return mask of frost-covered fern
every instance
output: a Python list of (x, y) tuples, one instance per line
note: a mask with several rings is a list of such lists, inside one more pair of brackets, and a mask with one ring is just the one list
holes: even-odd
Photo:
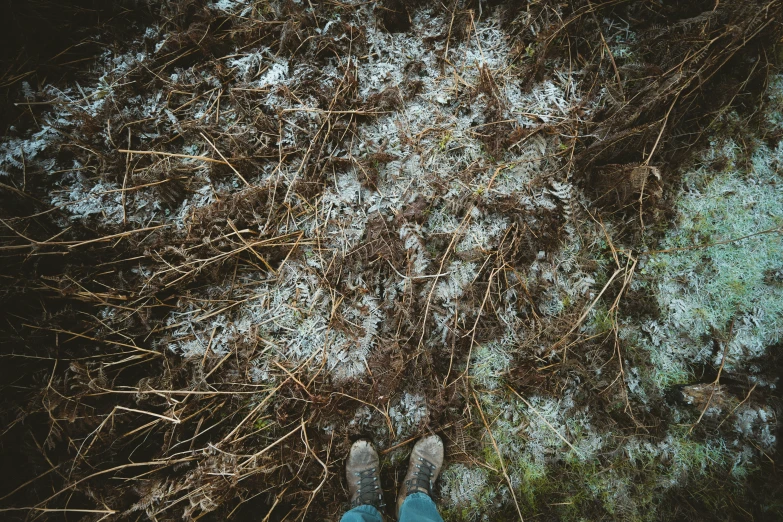
[(474, 381), (478, 385), (482, 388), (491, 390), (499, 387), (501, 375), (509, 370), (511, 359), (511, 354), (514, 348), (513, 344), (507, 344), (496, 341), (492, 341), (478, 346), (474, 348), (473, 357), (471, 361), (470, 374)]
[(389, 416), (396, 431), (396, 435), (402, 437), (409, 437), (415, 434), (422, 422), (427, 420), (429, 413), (426, 403), (426, 399), (421, 395), (405, 392), (395, 404), (389, 408)]
[[(778, 233), (763, 232), (779, 228), (783, 222), (783, 193), (777, 189), (781, 182), (777, 169), (783, 158), (783, 143), (771, 148), (759, 143), (752, 157), (752, 170), (745, 171), (736, 166), (739, 149), (731, 140), (714, 143), (710, 154), (728, 155), (729, 167), (720, 172), (708, 171), (707, 166), (693, 171), (685, 177), (686, 188), (679, 202), (680, 222), (668, 235), (662, 247), (676, 251), (653, 256), (642, 272), (657, 277), (655, 292), (664, 317), (646, 328), (650, 356), (655, 365), (654, 383), (661, 388), (687, 375), (689, 365), (707, 360), (713, 353), (711, 338), (715, 330), (729, 336), (724, 369), (729, 373), (746, 370), (749, 362), (764, 355), (767, 347), (783, 339), (783, 290), (769, 281), (768, 274), (783, 265), (783, 244)], [(722, 351), (710, 362), (720, 366)]]

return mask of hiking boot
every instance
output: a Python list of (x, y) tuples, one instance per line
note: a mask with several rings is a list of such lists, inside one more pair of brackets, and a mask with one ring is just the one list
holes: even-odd
[(443, 466), (444, 454), (444, 447), (441, 438), (436, 435), (431, 435), (418, 440), (411, 453), (408, 470), (400, 489), (397, 501), (397, 511), (398, 515), (407, 496), (413, 493), (421, 492), (431, 497), (433, 486)]
[(349, 492), (349, 498), (352, 508), (362, 505), (371, 505), (380, 510), (384, 506), (382, 492), (379, 479), (379, 458), (377, 453), (370, 442), (365, 440), (359, 440), (352, 445), (346, 464), (346, 474)]

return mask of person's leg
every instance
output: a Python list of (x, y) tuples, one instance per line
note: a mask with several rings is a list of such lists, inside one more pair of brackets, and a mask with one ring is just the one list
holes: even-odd
[(379, 473), (380, 464), (378, 455), (370, 442), (365, 440), (359, 440), (352, 445), (346, 463), (346, 479), (349, 492), (349, 501), (353, 509), (343, 515), (340, 522), (382, 522), (382, 516), (379, 510), (384, 505)]
[(418, 492), (410, 494), (406, 497), (400, 510), (398, 522), (444, 522), (440, 515), (433, 500), (425, 493)]
[(372, 505), (361, 505), (356, 507), (345, 513), (342, 517), (340, 522), (382, 522), (382, 517), (380, 512)]
[(437, 479), (443, 465), (444, 455), (444, 449), (442, 441), (436, 434), (420, 439), (414, 446), (410, 458), (408, 470), (399, 491), (397, 502), (398, 522), (443, 522), (431, 497), (433, 485)]

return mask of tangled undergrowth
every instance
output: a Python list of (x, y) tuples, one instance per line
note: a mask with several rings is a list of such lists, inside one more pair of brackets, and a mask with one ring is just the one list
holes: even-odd
[[(342, 461), (353, 439), (370, 436), (380, 449), (389, 507), (414, 438), (435, 431), (447, 442), (447, 464), (437, 495), (446, 520), (776, 520), (783, 515), (776, 465), (783, 322), (783, 178), (783, 77), (780, 73), (783, 2), (481, 1), (114, 0), (7, 4), (13, 27), (2, 55), (3, 136), (0, 146), (2, 292), (3, 514), (7, 519), (124, 520), (337, 520), (347, 507)], [(52, 39), (37, 42), (29, 28), (51, 26)]]

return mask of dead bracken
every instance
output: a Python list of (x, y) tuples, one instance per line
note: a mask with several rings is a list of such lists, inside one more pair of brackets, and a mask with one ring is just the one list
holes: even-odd
[(279, 0), (6, 1), (11, 26), (2, 49), (0, 176), (2, 351), (4, 476), (0, 509), (9, 521), (61, 516), (69, 520), (337, 520), (346, 507), (342, 457), (355, 439), (369, 435), (378, 446), (385, 483), (400, 481), (412, 440), (433, 431), (446, 442), (446, 465), (437, 494), (447, 520), (774, 520), (783, 516), (778, 470), (783, 326), (783, 195), (782, 0), (660, 3), (631, 0), (553, 2), (384, 0), (379, 2)]

